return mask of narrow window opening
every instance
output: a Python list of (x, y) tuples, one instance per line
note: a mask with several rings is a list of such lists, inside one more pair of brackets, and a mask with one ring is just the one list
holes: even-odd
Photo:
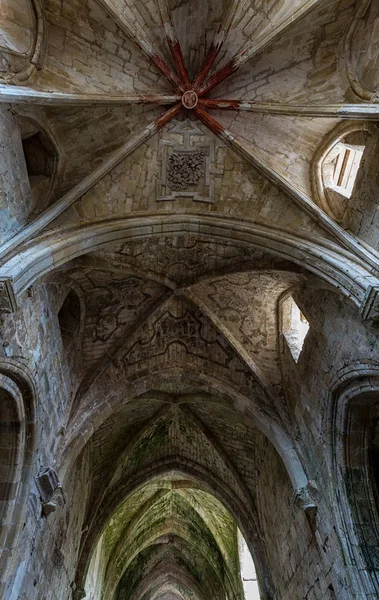
[(61, 334), (63, 347), (65, 351), (71, 344), (71, 343), (75, 338), (79, 330), (80, 320), (80, 302), (78, 296), (72, 289), (67, 296), (58, 314), (58, 318)]
[(53, 175), (55, 158), (53, 152), (49, 149), (46, 141), (39, 131), (22, 140), (27, 169), (32, 189), (42, 181), (50, 179)]
[(303, 346), (304, 342), (309, 330), (309, 322), (299, 308), (292, 297), (290, 295), (282, 304), (282, 330), (287, 343), (295, 362), (298, 362)]
[(258, 583), (256, 573), (255, 566), (246, 542), (240, 531), (238, 531), (239, 552), (240, 566), (240, 570), (244, 593), (245, 600), (260, 600), (260, 596)]
[(337, 149), (338, 153), (334, 157), (332, 162), (334, 169), (332, 179), (328, 187), (347, 198), (351, 197), (364, 151), (364, 146), (355, 146), (339, 143)]
[(33, 210), (41, 211), (48, 200), (52, 184), (54, 180), (57, 162), (57, 156), (54, 148), (47, 136), (38, 126), (35, 122), (25, 117), (19, 117), (18, 121), (20, 128), (23, 149), (27, 172), (31, 189), (33, 202)]

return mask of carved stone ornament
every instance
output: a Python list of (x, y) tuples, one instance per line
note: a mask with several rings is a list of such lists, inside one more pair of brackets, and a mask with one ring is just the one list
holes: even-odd
[(193, 90), (188, 90), (183, 94), (182, 99), (182, 103), (185, 108), (189, 110), (190, 110), (196, 107), (198, 103), (198, 97), (195, 91)]
[(312, 497), (308, 486), (304, 487), (298, 488), (295, 493), (294, 499), (296, 504), (306, 513), (310, 515), (315, 515), (317, 511), (317, 506)]
[(177, 122), (161, 135), (159, 143), (159, 158), (161, 162), (161, 175), (157, 183), (157, 201), (164, 201), (174, 200), (183, 197), (199, 202), (214, 203), (215, 175), (222, 175), (223, 170), (215, 167), (216, 161), (214, 136), (189, 118), (181, 122)]
[(176, 191), (188, 189), (197, 185), (200, 178), (204, 176), (204, 162), (205, 152), (201, 151), (199, 152), (177, 153), (173, 153), (168, 157), (167, 174), (167, 179), (171, 189)]
[(47, 517), (51, 513), (56, 511), (58, 507), (63, 507), (65, 503), (65, 498), (62, 486), (54, 469), (48, 467), (41, 470), (37, 476), (36, 481), (39, 493), (41, 498), (43, 514)]

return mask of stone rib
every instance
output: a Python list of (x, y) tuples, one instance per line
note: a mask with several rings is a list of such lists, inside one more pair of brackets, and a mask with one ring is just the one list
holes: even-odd
[(205, 302), (200, 297), (192, 288), (184, 288), (181, 292), (184, 297), (200, 309), (203, 314), (207, 317), (218, 332), (225, 337), (228, 342), (241, 359), (251, 371), (265, 390), (268, 395), (271, 399), (276, 397), (276, 393), (272, 385), (267, 379), (259, 366), (251, 357), (242, 345), (231, 331)]
[(205, 108), (214, 109), (228, 110), (247, 111), (256, 113), (274, 115), (328, 118), (337, 118), (353, 120), (379, 120), (379, 104), (341, 104), (319, 105), (297, 105), (254, 102), (225, 99), (218, 100), (214, 99), (200, 99), (199, 104)]
[(29, 225), (0, 247), (0, 259), (4, 258), (7, 254), (39, 232), (88, 191), (120, 162), (124, 159), (169, 122), (180, 112), (183, 105), (179, 104), (166, 111), (163, 115), (152, 122), (130, 138), (123, 146), (117, 150), (106, 160), (79, 183)]
[(200, 120), (214, 133), (229, 145), (240, 155), (253, 165), (253, 167), (269, 181), (289, 197), (303, 210), (312, 218), (317, 222), (346, 248), (347, 248), (362, 259), (374, 269), (377, 269), (378, 265), (377, 260), (373, 253), (364, 248), (354, 237), (344, 230), (304, 193), (293, 185), (292, 183), (270, 167), (266, 162), (259, 158), (254, 154), (252, 149), (245, 144), (224, 127), (200, 106), (198, 106), (193, 110)]
[(138, 94), (109, 95), (97, 94), (73, 94), (56, 91), (50, 92), (35, 90), (31, 88), (14, 86), (0, 85), (0, 103), (21, 103), (37, 105), (72, 106), (103, 105), (155, 104), (171, 104), (180, 101), (181, 96), (177, 95), (168, 95), (160, 94), (156, 95)]
[(102, 222), (82, 227), (71, 227), (58, 232), (51, 233), (44, 238), (38, 240), (8, 260), (0, 269), (0, 281), (8, 281), (17, 296), (23, 292), (39, 278), (70, 260), (84, 251), (95, 250), (110, 243), (139, 238), (146, 238), (157, 234), (170, 236), (188, 232), (225, 240), (237, 240), (247, 244), (273, 252), (278, 256), (304, 266), (333, 286), (363, 310), (371, 291), (379, 289), (378, 278), (368, 266), (367, 261), (350, 252), (334, 242), (325, 239), (317, 240), (313, 238), (296, 236), (286, 231), (269, 228), (241, 221), (189, 214), (147, 215)]
[(174, 60), (179, 74), (186, 89), (190, 89), (190, 83), (187, 69), (185, 63), (181, 48), (168, 5), (166, 0), (158, 0), (158, 4), (162, 22), (166, 35), (167, 42)]
[(257, 43), (253, 43), (245, 49), (241, 49), (236, 55), (209, 79), (205, 86), (200, 89), (200, 94), (205, 95), (222, 82), (234, 72), (238, 70), (241, 66), (274, 43), (287, 30), (303, 17), (316, 5), (321, 1), (319, 0), (305, 0), (307, 1), (291, 15), (285, 19), (276, 27), (268, 31)]
[(150, 40), (147, 39), (142, 28), (138, 28), (137, 24), (131, 22), (125, 14), (119, 11), (113, 0), (98, 0), (103, 7), (127, 36), (137, 45), (150, 62), (152, 62), (157, 68), (167, 79), (173, 86), (177, 90), (185, 91), (181, 81), (178, 77), (167, 64), (163, 58), (154, 48)]
[(231, 0), (224, 14), (223, 19), (218, 29), (201, 69), (194, 82), (194, 88), (197, 89), (201, 86), (211, 69), (226, 39), (232, 25), (236, 13), (241, 0)]

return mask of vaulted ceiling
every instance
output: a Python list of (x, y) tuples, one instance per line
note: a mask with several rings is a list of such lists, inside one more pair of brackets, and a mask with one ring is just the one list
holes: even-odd
[[(197, 0), (36, 0), (33, 4), (38, 18), (23, 23), (23, 41), (39, 26), (38, 61), (4, 51), (6, 68), (0, 87), (0, 97), (17, 117), (24, 143), (36, 129), (40, 132), (39, 152), (46, 148), (55, 161), (48, 193), (40, 201), (28, 202), (20, 220), (11, 210), (8, 237), (0, 247), (0, 278), (6, 282), (2, 301), (16, 307), (41, 281), (56, 294), (58, 311), (70, 286), (75, 290), (81, 305), (79, 329), (66, 352), (71, 358), (70, 414), (62, 443), (56, 441), (62, 469), (67, 471), (86, 452), (90, 458), (88, 501), (77, 578), (78, 587), (96, 586), (97, 571), (106, 597), (122, 600), (202, 600), (243, 597), (238, 561), (237, 526), (244, 533), (253, 554), (264, 594), (271, 590), (259, 503), (259, 462), (270, 452), (280, 463), (289, 488), (301, 489), (308, 484), (290, 434), (293, 423), (281, 367), (279, 301), (285, 294), (303, 286), (326, 287), (350, 299), (366, 318), (374, 310), (379, 286), (377, 255), (364, 216), (354, 217), (356, 194), (348, 202), (351, 220), (341, 226), (323, 208), (315, 191), (314, 159), (324, 139), (354, 120), (377, 143), (372, 121), (378, 121), (376, 51), (366, 64), (361, 53), (379, 21), (377, 2), (344, 0), (211, 0), (205, 3)], [(16, 183), (24, 193), (28, 173), (23, 163)], [(302, 352), (309, 357), (312, 341), (311, 333)], [(364, 197), (370, 207), (376, 192), (370, 189)], [(16, 42), (4, 35), (0, 40), (4, 47)], [(22, 157), (21, 137), (15, 147)]]

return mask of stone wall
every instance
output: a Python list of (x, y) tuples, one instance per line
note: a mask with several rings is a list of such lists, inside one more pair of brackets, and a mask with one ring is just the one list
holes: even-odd
[[(341, 537), (345, 534), (337, 529), (336, 513), (343, 491), (336, 489), (336, 483), (332, 476), (331, 433), (329, 429), (331, 404), (331, 391), (341, 372), (353, 371), (357, 365), (377, 365), (379, 347), (378, 326), (365, 324), (346, 301), (334, 293), (326, 290), (305, 289), (294, 296), (311, 325), (298, 363), (294, 362), (285, 341), (283, 343), (283, 357), (285, 385), (292, 422), (293, 436), (297, 441), (310, 479), (318, 486), (315, 495), (318, 507), (314, 532), (310, 531), (305, 522), (300, 525), (310, 546), (294, 570), (294, 579), (289, 597), (296, 598), (296, 592), (300, 587), (299, 582), (306, 572), (309, 598), (319, 598), (326, 594), (325, 598), (351, 598), (353, 585), (344, 568), (348, 557), (342, 552)], [(298, 529), (296, 536), (298, 543), (303, 537)], [(288, 539), (284, 533), (283, 539)]]
[(379, 161), (379, 145), (376, 128), (368, 137), (366, 143), (366, 147), (362, 159), (362, 164), (357, 175), (356, 185), (351, 198), (348, 203), (348, 210), (343, 221), (351, 230), (368, 244), (377, 249), (379, 248), (379, 212), (377, 202), (379, 187), (378, 171)]
[[(333, 292), (308, 286), (297, 291), (294, 297), (311, 324), (298, 364), (294, 362), (284, 339), (281, 358), (287, 405), (292, 431), (309, 477), (314, 483), (314, 497), (318, 508), (315, 520), (308, 518), (295, 501), (294, 492), (281, 460), (271, 444), (261, 433), (250, 434), (246, 424), (231, 424), (229, 432), (223, 421), (228, 411), (203, 406), (198, 412), (217, 440), (221, 440), (256, 502), (268, 555), (268, 564), (275, 590), (275, 598), (307, 599), (332, 598), (352, 598), (350, 584), (343, 567), (344, 561), (331, 507), (333, 501), (328, 454), (327, 405), (331, 384), (341, 369), (356, 362), (375, 362), (378, 350), (377, 326), (364, 324), (352, 306)], [(116, 449), (115, 427), (123, 421), (115, 414), (112, 428), (99, 433), (92, 460), (86, 455), (81, 455), (64, 480), (66, 505), (45, 519), (41, 514), (41, 503), (34, 483), (29, 502), (29, 513), (22, 536), (16, 578), (10, 598), (43, 598), (43, 586), (49, 583), (56, 599), (69, 598), (75, 574), (76, 559), (81, 538), (80, 531), (85, 525), (86, 499), (90, 491), (90, 481), (98, 469), (100, 479), (110, 460), (117, 460), (124, 437), (120, 435), (120, 447)], [(35, 472), (42, 466), (54, 465), (69, 409), (70, 390), (77, 385), (71, 361), (63, 354), (57, 315), (69, 288), (62, 277), (60, 281), (34, 287), (24, 299), (23, 307), (14, 315), (4, 316), (2, 323), (3, 354), (8, 360), (20, 357), (33, 375), (39, 392), (40, 403), (38, 408), (39, 432)], [(141, 330), (142, 336), (150, 339), (149, 352), (153, 351), (151, 336)], [(109, 445), (109, 455), (105, 455), (106, 441)], [(178, 323), (179, 330), (183, 341), (183, 331)], [(191, 443), (196, 443), (192, 432)]]
[[(343, 469), (346, 453), (345, 412), (330, 409), (351, 375), (361, 388), (358, 409), (378, 402), (372, 373), (379, 370), (379, 323), (361, 318), (377, 314), (379, 272), (377, 264), (378, 127), (361, 116), (358, 129), (367, 130), (367, 145), (355, 188), (340, 226), (321, 210), (311, 181), (318, 151), (341, 125), (338, 104), (360, 102), (360, 107), (343, 109), (356, 119), (363, 107), (376, 118), (378, 8), (375, 1), (333, 0), (273, 0), (269, 2), (170, 1), (171, 17), (165, 19), (165, 2), (125, 0), (45, 0), (33, 0), (33, 19), (25, 22), (24, 56), (1, 54), (1, 94), (14, 93), (14, 103), (0, 110), (0, 242), (11, 242), (3, 252), (1, 289), (5, 298), (0, 314), (0, 542), (0, 594), (6, 600), (82, 600), (140, 600), (243, 600), (237, 534), (241, 530), (255, 563), (262, 600), (375, 600), (379, 585), (374, 560), (367, 565), (353, 535), (357, 523), (363, 536), (367, 522), (355, 522)], [(209, 75), (224, 67), (235, 74), (211, 93), (220, 98), (285, 105), (283, 115), (209, 109), (208, 128), (196, 110), (184, 112), (181, 100), (187, 81), (173, 87), (173, 75), (164, 78), (181, 60), (172, 27), (178, 32), (191, 76), (195, 77), (206, 53), (225, 33), (213, 34), (221, 24), (231, 31)], [(310, 327), (298, 360), (294, 360), (282, 331), (281, 301), (292, 294)], [(46, 176), (45, 186), (33, 204), (28, 174)], [(295, 104), (329, 105), (322, 116), (305, 117)], [(164, 126), (158, 119), (172, 102), (183, 111)], [(379, 518), (373, 501), (367, 547), (378, 542), (373, 525)], [(367, 479), (364, 460), (355, 462), (353, 483)], [(359, 429), (348, 442), (353, 455), (363, 453)], [(343, 528), (342, 511), (350, 515), (351, 532)], [(226, 4), (234, 10), (231, 21), (222, 17)], [(21, 137), (30, 153), (25, 163)], [(4, 29), (0, 45), (10, 45)]]
[(12, 113), (10, 109), (5, 107), (0, 110), (0, 141), (1, 159), (0, 182), (0, 237), (3, 242), (13, 236), (21, 227), (25, 225), (27, 218), (32, 207), (32, 200), (30, 187), (23, 150), (20, 131), (15, 117)]
[[(67, 504), (46, 518), (43, 514), (40, 493), (37, 487), (36, 477), (43, 467), (56, 467), (57, 448), (61, 442), (69, 412), (71, 393), (76, 388), (75, 370), (73, 356), (63, 352), (58, 320), (58, 312), (69, 289), (67, 284), (52, 283), (34, 287), (23, 300), (22, 307), (15, 314), (2, 315), (0, 327), (1, 355), (0, 363), (3, 371), (7, 372), (7, 364), (18, 365), (29, 374), (35, 384), (36, 402), (36, 412), (35, 451), (30, 458), (32, 467), (27, 480), (22, 481), (26, 493), (29, 488), (28, 508), (18, 545), (15, 573), (8, 581), (6, 597), (17, 599), (61, 598), (63, 591), (69, 597), (69, 586), (73, 578), (72, 571), (75, 566), (75, 556), (80, 538), (80, 532), (88, 486), (87, 462), (85, 456), (65, 481), (64, 490)], [(74, 498), (80, 498), (79, 502), (75, 503)]]

